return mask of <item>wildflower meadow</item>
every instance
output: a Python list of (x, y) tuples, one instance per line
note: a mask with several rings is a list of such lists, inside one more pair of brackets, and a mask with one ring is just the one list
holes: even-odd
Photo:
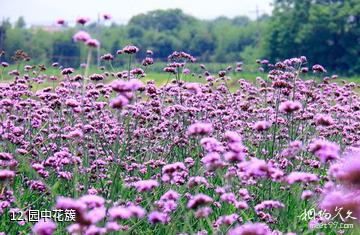
[[(343, 81), (320, 64), (315, 64), (304, 56), (275, 61), (260, 59), (253, 63), (260, 73), (251, 80), (241, 78), (244, 63), (238, 63), (218, 71), (197, 62), (196, 57), (186, 52), (176, 51), (170, 54), (162, 72), (168, 79), (160, 84), (146, 77), (157, 63), (153, 58), (154, 52), (138, 45), (130, 45), (100, 55), (101, 68), (91, 64), (99, 58), (94, 55), (101, 43), (83, 29), (73, 34), (74, 43), (80, 43), (88, 52), (85, 62), (80, 69), (65, 66), (58, 62), (46, 65), (33, 65), (26, 51), (17, 51), (14, 64), (1, 63), (0, 108), (0, 234), (76, 235), (121, 234), (226, 234), (231, 235), (360, 234), (360, 109), (359, 84)], [(121, 69), (112, 63), (117, 57), (127, 62)], [(134, 58), (141, 51), (145, 55), (141, 61)], [(78, 18), (76, 23), (84, 25), (88, 19)]]

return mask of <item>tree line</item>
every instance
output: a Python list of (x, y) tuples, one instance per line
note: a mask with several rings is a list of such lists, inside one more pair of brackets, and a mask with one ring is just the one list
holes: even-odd
[(167, 10), (158, 10), (135, 16), (126, 24), (107, 24), (91, 23), (85, 26), (65, 27), (55, 31), (38, 27), (28, 28), (22, 17), (15, 24), (11, 24), (7, 19), (0, 24), (0, 46), (6, 53), (2, 59), (11, 62), (11, 55), (20, 48), (26, 52), (38, 63), (47, 63), (56, 61), (66, 65), (75, 67), (84, 62), (86, 55), (86, 47), (80, 43), (74, 42), (72, 36), (78, 31), (83, 29), (101, 42), (100, 53), (114, 53), (129, 43), (139, 46), (142, 52), (137, 55), (140, 60), (145, 54), (147, 49), (153, 50), (155, 59), (166, 60), (167, 56), (176, 50), (182, 50), (190, 53), (201, 62), (216, 62), (220, 63), (240, 61), (251, 63), (260, 57), (272, 61), (304, 55), (312, 62), (324, 65), (328, 70), (345, 74), (360, 74), (360, 0), (275, 0), (272, 15), (262, 15), (254, 20), (244, 16), (239, 16), (234, 18), (220, 17), (213, 20), (201, 20), (186, 14), (179, 9)]

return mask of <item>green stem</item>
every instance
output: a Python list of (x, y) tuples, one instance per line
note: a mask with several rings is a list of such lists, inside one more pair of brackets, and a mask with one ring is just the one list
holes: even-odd
[(84, 78), (85, 80), (88, 76), (89, 68), (90, 68), (91, 58), (92, 50), (93, 49), (89, 48), (87, 59), (85, 72), (85, 76)]
[(128, 80), (130, 80), (131, 74), (130, 75), (131, 69), (132, 57), (131, 53), (129, 57), (128, 72)]
[(280, 93), (280, 89), (277, 97), (275, 106), (276, 106), (275, 120), (273, 132), (272, 143), (272, 147), (271, 152), (272, 150), (271, 155), (273, 160), (274, 156), (274, 151), (276, 139), (277, 124), (277, 120), (279, 111)]

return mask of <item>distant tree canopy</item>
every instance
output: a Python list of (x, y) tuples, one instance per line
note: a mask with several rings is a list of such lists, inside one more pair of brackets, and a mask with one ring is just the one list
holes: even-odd
[(245, 16), (239, 16), (234, 18), (220, 17), (213, 20), (201, 20), (183, 13), (180, 9), (168, 10), (158, 10), (135, 16), (125, 25), (120, 25), (113, 23), (109, 26), (92, 23), (85, 27), (66, 27), (55, 31), (44, 28), (27, 28), (23, 18), (19, 18), (13, 26), (6, 20), (0, 24), (0, 45), (7, 53), (5, 59), (11, 62), (10, 57), (18, 49), (23, 49), (39, 63), (58, 61), (66, 65), (77, 66), (85, 60), (86, 48), (82, 43), (77, 43), (72, 40), (72, 36), (80, 29), (88, 31), (92, 37), (101, 40), (101, 53), (113, 53), (127, 44), (134, 44), (142, 49), (137, 58), (143, 57), (147, 48), (153, 50), (155, 59), (165, 60), (170, 53), (175, 50), (187, 51), (197, 57), (198, 61), (205, 62), (228, 62), (243, 61), (251, 63), (258, 58), (265, 58), (273, 61), (303, 55), (307, 56), (312, 62), (323, 64), (327, 69), (348, 74), (360, 73), (360, 0), (275, 0), (272, 16), (262, 15), (256, 20), (252, 20)]
[(306, 55), (311, 61), (322, 64), (330, 70), (351, 74), (355, 73), (360, 74), (360, 0), (276, 0), (273, 13), (268, 23), (267, 31), (264, 39), (264, 55), (273, 60), (302, 55)]
[(133, 17), (129, 22), (129, 26), (137, 26), (141, 27), (146, 30), (154, 30), (159, 32), (162, 31), (172, 31), (193, 23), (197, 20), (196, 19), (187, 15), (183, 14), (181, 10), (176, 9), (174, 10), (169, 10), (165, 11), (161, 10), (153, 11), (146, 14), (141, 14)]
[[(91, 36), (100, 40), (102, 53), (109, 52), (113, 53), (127, 44), (134, 44), (144, 50), (137, 57), (142, 57), (147, 49), (153, 50), (157, 59), (166, 60), (167, 56), (175, 50), (184, 50), (196, 56), (199, 61), (210, 62), (232, 62), (246, 59), (251, 55), (251, 60), (257, 59), (250, 53), (242, 54), (245, 48), (249, 47), (257, 50), (256, 46), (257, 32), (265, 29), (267, 18), (262, 19), (257, 23), (244, 16), (236, 17), (232, 19), (221, 17), (214, 20), (201, 20), (185, 14), (179, 9), (174, 10), (158, 10), (135, 16), (125, 25), (118, 25), (114, 23), (109, 26), (90, 24), (83, 29), (89, 32)], [(61, 62), (68, 65), (77, 65), (84, 61), (84, 48), (80, 43), (72, 42), (72, 35), (82, 28), (78, 25), (74, 28), (64, 28), (59, 31), (49, 32), (41, 28), (25, 28), (24, 18), (19, 18), (14, 27), (9, 25), (8, 21), (4, 21), (0, 29), (0, 39), (3, 38), (2, 47), (7, 53), (7, 60), (18, 49), (23, 49), (34, 58), (40, 62), (45, 63), (47, 59)]]

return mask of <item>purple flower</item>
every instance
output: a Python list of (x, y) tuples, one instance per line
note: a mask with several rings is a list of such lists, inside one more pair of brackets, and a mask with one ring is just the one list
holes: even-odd
[(67, 138), (72, 139), (82, 139), (83, 137), (83, 132), (81, 130), (77, 129), (77, 130), (72, 131), (66, 135)]
[(5, 62), (1, 62), (1, 66), (5, 68), (5, 67), (9, 67), (9, 63)]
[(66, 105), (73, 108), (78, 107), (80, 104), (77, 100), (73, 99), (67, 99), (65, 102)]
[(134, 184), (131, 185), (134, 186), (138, 192), (150, 191), (159, 186), (159, 183), (155, 180), (143, 180), (132, 183)]
[(96, 48), (100, 47), (100, 42), (98, 40), (90, 38), (91, 39), (86, 40), (85, 44), (90, 47), (92, 47)]
[(340, 148), (338, 144), (330, 142), (326, 140), (319, 139), (315, 139), (309, 146), (309, 150), (313, 153), (320, 159), (322, 163), (324, 163), (338, 159), (340, 156)]
[(319, 114), (315, 116), (315, 121), (317, 125), (328, 126), (330, 126), (334, 124), (334, 121), (331, 116), (330, 116), (323, 114)]
[(142, 65), (144, 66), (148, 66), (154, 64), (154, 62), (153, 58), (147, 57), (142, 61)]
[(301, 103), (297, 101), (284, 101), (286, 102), (282, 102), (279, 106), (279, 111), (283, 113), (291, 113), (297, 111), (299, 111), (302, 107)]
[(285, 206), (284, 204), (278, 201), (270, 200), (265, 200), (267, 201), (262, 201), (261, 203), (256, 205), (254, 208), (256, 212), (257, 212), (261, 211), (265, 209), (280, 208), (284, 208)]
[(140, 81), (136, 79), (132, 79), (128, 81), (118, 80), (116, 80), (111, 83), (111, 88), (115, 91), (121, 93), (125, 93), (138, 90), (144, 87), (144, 84)]
[(15, 76), (19, 76), (20, 74), (18, 70), (12, 70), (7, 74)]
[(292, 172), (287, 176), (287, 180), (288, 184), (293, 184), (297, 182), (307, 183), (311, 182), (315, 182), (319, 180), (317, 175), (311, 173), (305, 172)]
[(110, 106), (111, 108), (116, 109), (121, 109), (127, 105), (128, 105), (129, 101), (127, 98), (122, 95), (120, 95), (118, 96), (112, 100), (111, 99)]
[(99, 81), (104, 80), (105, 76), (104, 78), (104, 75), (100, 74), (93, 74), (89, 76), (90, 80), (95, 81)]
[(42, 219), (36, 223), (32, 229), (33, 232), (38, 235), (52, 235), (54, 232), (57, 226), (56, 225), (53, 221), (49, 220), (46, 220)]
[(191, 188), (192, 188), (199, 185), (204, 185), (205, 187), (209, 187), (209, 184), (205, 178), (200, 176), (196, 176), (194, 177), (190, 177), (188, 183), (188, 187)]
[(335, 191), (325, 192), (325, 194), (320, 202), (319, 206), (322, 210), (326, 210), (326, 211), (334, 216), (341, 215), (336, 218), (346, 220), (346, 219), (350, 220), (350, 218), (346, 216), (349, 215), (353, 218), (356, 218), (357, 222), (360, 222), (360, 201), (359, 192), (355, 191), (334, 190)]
[(112, 54), (108, 53), (106, 54), (105, 54), (100, 57), (102, 61), (103, 60), (107, 61), (111, 61), (115, 58), (114, 57)]
[(83, 25), (85, 25), (89, 20), (89, 18), (85, 17), (79, 17), (76, 19), (76, 23)]
[(91, 224), (95, 224), (102, 220), (106, 217), (106, 208), (104, 207), (96, 207), (88, 212), (84, 215), (85, 221), (85, 222), (90, 221)]
[(360, 152), (354, 152), (348, 153), (344, 159), (340, 162), (330, 167), (330, 174), (332, 175), (338, 180), (344, 184), (348, 186), (353, 186), (360, 187)]
[(224, 148), (220, 142), (214, 138), (210, 137), (203, 137), (200, 142), (202, 146), (203, 146), (206, 151), (211, 152), (223, 152), (224, 150)]
[(74, 69), (72, 68), (64, 68), (61, 72), (61, 74), (66, 75), (72, 74), (74, 71)]
[(309, 70), (309, 68), (307, 67), (302, 67), (301, 70), (302, 73), (307, 73)]
[(197, 83), (187, 83), (185, 86), (185, 88), (194, 94), (201, 94), (202, 92), (202, 90), (199, 84)]
[(237, 201), (236, 198), (235, 194), (233, 193), (223, 193), (220, 197), (220, 201), (227, 202), (233, 204)]
[(131, 212), (131, 214), (132, 216), (138, 218), (143, 218), (145, 216), (146, 212), (142, 207), (138, 206), (130, 206), (126, 208)]
[(73, 40), (77, 42), (78, 41), (86, 42), (87, 41), (92, 38), (91, 37), (87, 32), (80, 30), (82, 31), (78, 31), (73, 37)]
[(197, 209), (195, 213), (195, 217), (198, 218), (205, 218), (209, 216), (212, 212), (212, 209), (209, 207), (202, 207), (198, 209)]
[(223, 224), (230, 225), (234, 224), (239, 218), (239, 215), (234, 213), (235, 214), (225, 215), (220, 217), (220, 219)]
[(309, 190), (304, 190), (301, 195), (301, 199), (303, 200), (307, 200), (313, 196), (313, 192)]
[(253, 126), (253, 129), (257, 131), (264, 131), (270, 128), (272, 124), (271, 122), (267, 121), (260, 121), (256, 122)]
[(226, 139), (231, 143), (232, 142), (241, 142), (242, 140), (239, 134), (233, 131), (226, 131), (225, 134)]
[(224, 76), (225, 78), (226, 72), (227, 71), (219, 71), (218, 73), (219, 77), (223, 78)]
[(242, 162), (239, 164), (239, 167), (246, 175), (258, 177), (264, 177), (268, 175), (269, 173), (269, 167), (267, 163), (263, 160), (256, 158), (252, 158), (248, 161)]
[(180, 197), (180, 196), (176, 191), (170, 190), (168, 191), (164, 194), (161, 196), (160, 200), (172, 200), (177, 201)]
[(138, 218), (143, 218), (147, 212), (142, 208), (143, 207), (130, 205), (131, 206), (125, 207), (114, 207), (110, 209), (109, 210), (109, 215), (112, 220), (117, 219), (129, 219), (133, 217)]
[(108, 212), (111, 219), (130, 219), (132, 215), (132, 213), (128, 208), (124, 207), (114, 207), (108, 210), (110, 211)]
[(183, 74), (187, 75), (190, 74), (191, 70), (190, 72), (190, 69), (186, 68), (183, 70)]
[(134, 54), (138, 52), (139, 50), (136, 46), (130, 45), (126, 45), (128, 46), (125, 46), (122, 50), (123, 53), (130, 54)]
[(56, 201), (56, 206), (54, 206), (58, 209), (66, 210), (68, 209), (72, 209), (80, 213), (84, 212), (86, 209), (86, 204), (80, 201), (72, 199), (73, 198), (59, 197), (58, 197)]
[(317, 64), (313, 66), (312, 69), (314, 73), (326, 73), (327, 72), (325, 68), (322, 66), (318, 64)]
[(15, 172), (10, 170), (6, 170), (7, 169), (3, 170), (0, 170), (0, 181), (7, 180), (5, 179), (10, 179), (15, 177)]
[(186, 165), (185, 167), (184, 163), (180, 162), (178, 162), (174, 163), (165, 165), (162, 169), (163, 174), (172, 174), (176, 171), (180, 171), (187, 170)]
[(56, 19), (56, 24), (60, 25), (64, 25), (65, 24), (65, 20), (63, 19), (58, 19), (57, 21)]
[(164, 68), (163, 71), (169, 73), (174, 73), (175, 75), (176, 71), (176, 68), (168, 66)]
[(188, 127), (188, 134), (191, 135), (203, 135), (210, 134), (213, 130), (212, 125), (210, 123), (206, 123), (198, 122)]
[(154, 211), (152, 212), (148, 215), (148, 219), (151, 224), (161, 223), (164, 224), (168, 223), (170, 219), (168, 215), (165, 213), (163, 213), (158, 211)]
[(112, 15), (108, 13), (104, 13), (102, 16), (104, 20), (110, 20), (112, 17)]
[(243, 225), (240, 225), (230, 230), (227, 234), (230, 235), (269, 235), (271, 234), (271, 230), (270, 229), (266, 224), (262, 223), (247, 223)]
[(182, 59), (185, 60), (189, 61), (193, 63), (196, 61), (196, 58), (187, 53), (183, 52), (178, 52), (176, 51), (174, 52), (170, 55), (168, 57), (169, 60), (177, 61)]
[(130, 74), (134, 75), (138, 75), (145, 76), (144, 70), (140, 68), (134, 68), (134, 69), (130, 71)]
[(187, 205), (187, 207), (191, 209), (195, 209), (201, 206), (203, 206), (209, 204), (213, 202), (213, 199), (210, 197), (204, 194), (198, 194), (196, 195), (190, 199)]
[(212, 153), (209, 153), (204, 157), (201, 159), (201, 161), (209, 171), (213, 171), (219, 168), (221, 168), (225, 166), (225, 164), (221, 159), (219, 154), (215, 152), (210, 152)]
[(105, 202), (105, 199), (102, 197), (95, 195), (85, 195), (81, 197), (80, 196), (79, 201), (85, 203), (89, 208), (100, 207), (104, 206)]
[(117, 223), (118, 222), (112, 221), (114, 222), (109, 222), (106, 224), (106, 228), (108, 232), (109, 231), (112, 232), (121, 230), (122, 226)]

